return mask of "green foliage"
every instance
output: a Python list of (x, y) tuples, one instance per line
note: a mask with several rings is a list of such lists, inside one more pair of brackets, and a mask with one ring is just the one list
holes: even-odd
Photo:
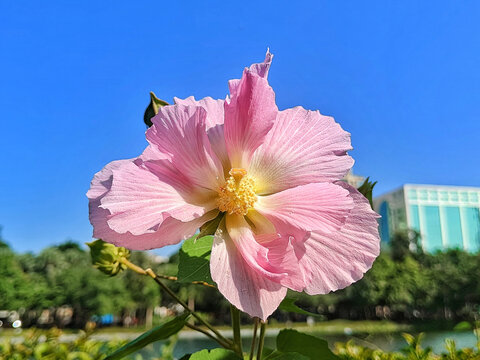
[(210, 256), (213, 240), (213, 236), (207, 236), (197, 239), (195, 235), (189, 239), (185, 240), (180, 251), (179, 257), (178, 276), (178, 282), (189, 283), (195, 281), (202, 281), (210, 284), (214, 284), (210, 272)]
[[(47, 331), (35, 329), (31, 329), (21, 334), (24, 339), (21, 343), (15, 340), (6, 340), (0, 341), (0, 360), (104, 360), (107, 356), (106, 354), (111, 353), (126, 343), (125, 341), (111, 340), (113, 341), (100, 341), (91, 339), (92, 331), (82, 331), (77, 339), (73, 341), (66, 342), (59, 337), (63, 334), (58, 328), (53, 328)], [(124, 358), (128, 360), (160, 360), (173, 360), (170, 349), (163, 346), (161, 350), (161, 354), (156, 353), (152, 350), (143, 349), (141, 353), (137, 353)], [(168, 347), (172, 347), (168, 341)]]
[(467, 348), (461, 349), (457, 349), (454, 341), (449, 339), (445, 340), (445, 345), (446, 353), (439, 354), (435, 354), (431, 348), (424, 348), (420, 345), (424, 334), (413, 336), (409, 334), (404, 334), (404, 338), (408, 344), (401, 352), (388, 352), (378, 349), (374, 349), (357, 345), (353, 340), (343, 343), (335, 343), (335, 352), (341, 360), (347, 360), (476, 360), (480, 359), (480, 354), (477, 344), (477, 349)]
[(158, 113), (159, 108), (170, 104), (162, 100), (157, 98), (155, 94), (152, 92), (150, 92), (150, 102), (145, 111), (144, 116), (144, 120), (145, 124), (149, 127), (153, 125), (151, 119), (153, 117)]
[(184, 327), (187, 317), (188, 319), (189, 314), (184, 314), (168, 321), (146, 332), (132, 341), (126, 344), (109, 356), (104, 360), (118, 360), (143, 348), (154, 341), (164, 340), (177, 333)]
[[(297, 353), (311, 360), (321, 359), (328, 360), (338, 360), (337, 356), (331, 352), (326, 341), (316, 337), (302, 333), (292, 329), (285, 329), (280, 331), (276, 339), (277, 351), (284, 354), (291, 353)], [(269, 357), (272, 359), (276, 359), (276, 357)], [(292, 357), (296, 359), (300, 357)]]
[(209, 350), (203, 350), (190, 355), (191, 356), (185, 357), (183, 359), (196, 360), (237, 360), (242, 359), (232, 351), (220, 348)]
[(291, 312), (309, 316), (320, 317), (321, 317), (321, 315), (310, 312), (303, 309), (296, 305), (295, 303), (297, 299), (293, 297), (289, 297), (287, 296), (280, 304), (278, 308), (279, 309), (287, 312)]

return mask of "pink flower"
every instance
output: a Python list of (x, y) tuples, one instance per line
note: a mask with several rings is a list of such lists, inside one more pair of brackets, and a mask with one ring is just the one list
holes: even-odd
[(163, 107), (153, 119), (153, 126), (145, 132), (149, 145), (139, 158), (111, 162), (94, 177), (87, 195), (90, 200), (90, 220), (94, 228), (94, 237), (132, 249), (149, 249), (174, 244), (193, 235), (201, 225), (223, 213), (224, 217), (215, 235), (211, 256), (211, 274), (221, 293), (235, 306), (248, 314), (265, 319), (274, 311), (285, 296), (287, 288), (312, 294), (323, 294), (343, 288), (360, 279), (371, 266), (380, 251), (376, 215), (371, 209), (367, 200), (355, 189), (340, 180), (353, 165), (353, 160), (346, 152), (351, 149), (350, 136), (330, 117), (300, 107), (279, 111), (275, 103), (275, 95), (266, 78), (273, 57), (268, 51), (265, 61), (245, 69), (241, 79), (229, 81), (230, 95), (225, 101), (206, 98), (198, 101), (193, 98), (175, 99), (175, 105)]

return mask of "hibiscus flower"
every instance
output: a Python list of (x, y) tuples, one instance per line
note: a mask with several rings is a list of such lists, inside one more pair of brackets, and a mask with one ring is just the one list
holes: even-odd
[(355, 189), (341, 180), (353, 165), (353, 160), (346, 152), (351, 149), (350, 136), (330, 117), (299, 107), (279, 111), (275, 103), (275, 94), (266, 80), (273, 56), (268, 51), (264, 62), (246, 68), (241, 78), (229, 82), (230, 96), (223, 100), (208, 98), (196, 101), (192, 96), (183, 100), (175, 98), (175, 105), (160, 108), (146, 134), (149, 145), (138, 158), (112, 162), (94, 176), (88, 193), (91, 222), (94, 228), (94, 237), (134, 250), (158, 248), (177, 243), (195, 234), (199, 227), (215, 218), (220, 223), (214, 237), (210, 263), (211, 275), (221, 293), (237, 308), (253, 316), (265, 319), (277, 308), (289, 289), (314, 294), (323, 294), (343, 288), (360, 279), (379, 254), (379, 239), (376, 213), (371, 210), (368, 200)]

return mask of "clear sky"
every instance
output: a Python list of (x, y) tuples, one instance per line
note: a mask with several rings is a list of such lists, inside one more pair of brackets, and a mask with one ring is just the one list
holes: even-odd
[(145, 146), (143, 116), (150, 89), (165, 100), (192, 95), (222, 98), (227, 94), (227, 79), (240, 77), (243, 67), (263, 59), (267, 46), (276, 54), (269, 77), (280, 109), (300, 105), (333, 116), (352, 136), (355, 172), (378, 180), (377, 195), (405, 183), (423, 183), (480, 186), (480, 1), (422, 1), (230, 1), (15, 1), (0, 1), (0, 223), (3, 227), (3, 237), (18, 251), (36, 251), (69, 238), (83, 242), (91, 240), (86, 194), (92, 176), (111, 160), (138, 156)]

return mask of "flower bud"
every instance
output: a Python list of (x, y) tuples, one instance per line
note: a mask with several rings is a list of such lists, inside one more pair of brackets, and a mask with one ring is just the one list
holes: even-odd
[(107, 243), (100, 239), (87, 244), (90, 248), (91, 257), (93, 266), (95, 267), (107, 275), (114, 276), (121, 271), (126, 269), (126, 265), (121, 262), (122, 258), (128, 259), (130, 252), (126, 249), (122, 247), (117, 247), (113, 244)]

